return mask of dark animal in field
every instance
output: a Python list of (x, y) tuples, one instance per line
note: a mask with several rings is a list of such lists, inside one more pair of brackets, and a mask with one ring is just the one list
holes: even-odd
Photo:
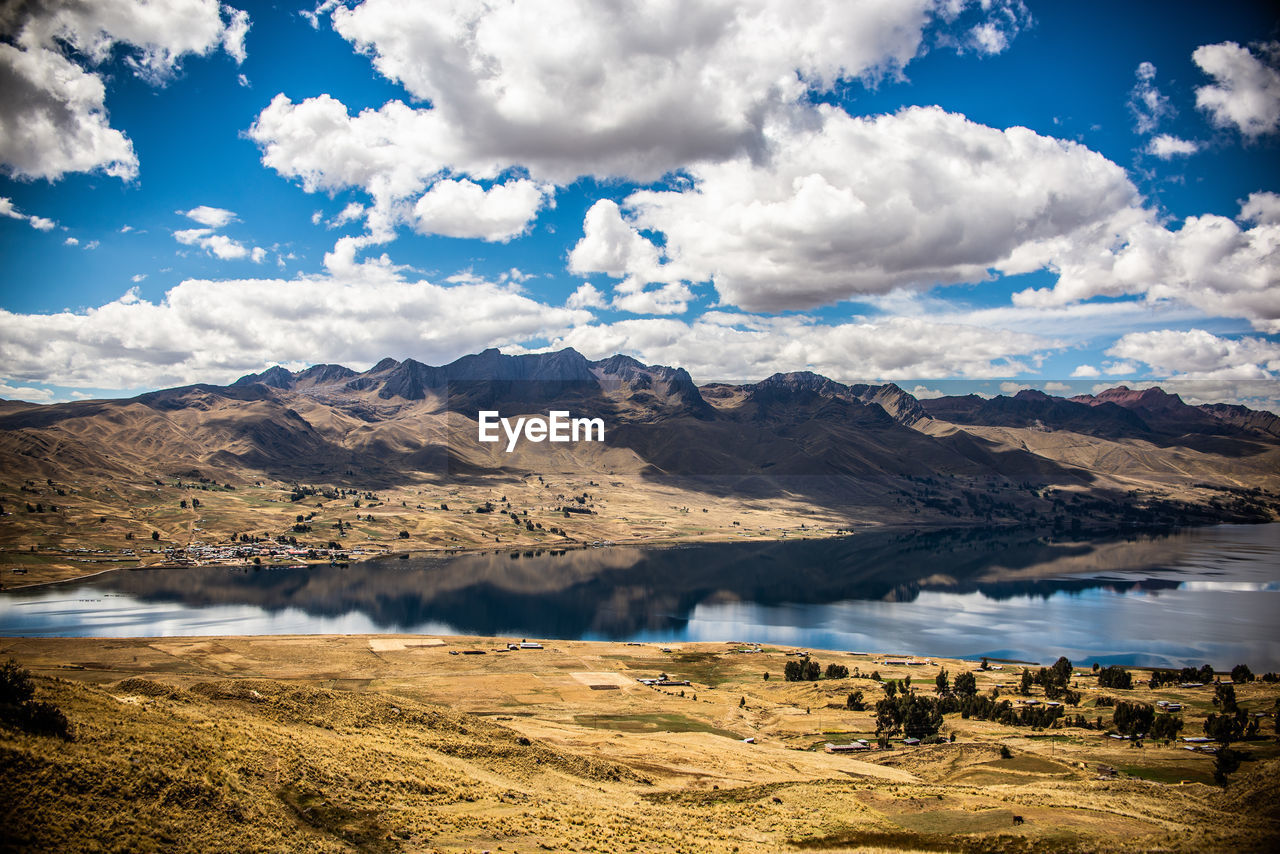
[(1017, 815), (1013, 815), (1013, 825), (1020, 825), (1024, 824), (1024, 817)]

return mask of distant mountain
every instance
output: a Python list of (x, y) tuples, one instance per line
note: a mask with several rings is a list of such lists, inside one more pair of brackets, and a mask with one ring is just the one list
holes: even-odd
[(1024, 428), (1040, 430), (1064, 430), (1105, 438), (1113, 438), (1139, 436), (1150, 432), (1145, 422), (1132, 412), (1113, 403), (1100, 401), (1094, 405), (1052, 396), (1033, 390), (1022, 390), (1012, 397), (1000, 396), (988, 399), (973, 395), (929, 399), (921, 402), (922, 409), (930, 416), (958, 424)]
[(1135, 390), (1121, 386), (1093, 395), (1079, 395), (1070, 400), (1094, 407), (1119, 406), (1135, 413), (1153, 430), (1178, 435), (1197, 433), (1208, 435), (1253, 435), (1261, 437), (1280, 437), (1280, 418), (1269, 412), (1258, 412), (1242, 406), (1215, 404), (1192, 406), (1184, 403), (1179, 395), (1167, 393), (1158, 387)]
[[(1191, 406), (1159, 389), (1115, 389), (1065, 400), (1033, 390), (987, 399), (972, 395), (919, 400), (895, 385), (845, 384), (811, 372), (779, 373), (755, 383), (697, 385), (686, 371), (617, 355), (594, 362), (572, 349), (540, 354), (509, 355), (490, 349), (441, 366), (389, 358), (360, 373), (340, 365), (317, 365), (295, 373), (275, 366), (222, 387), (202, 384), (158, 391), (129, 399), (44, 405), (0, 404), (0, 466), (42, 478), (88, 474), (145, 479), (194, 469), (228, 478), (329, 482), (404, 483), (419, 477), (490, 477), (557, 470), (628, 473), (651, 480), (695, 478), (698, 487), (741, 497), (790, 495), (826, 506), (856, 504), (892, 508), (909, 494), (934, 513), (991, 517), (992, 510), (976, 498), (958, 506), (934, 485), (951, 479), (1048, 485), (1113, 496), (1142, 485), (1176, 496), (1197, 485), (1223, 490), (1280, 489), (1280, 419), (1269, 413), (1229, 405)], [(518, 417), (563, 408), (576, 416), (601, 418), (607, 426), (604, 444), (559, 445), (523, 443), (512, 453), (477, 441), (477, 413), (483, 408)]]

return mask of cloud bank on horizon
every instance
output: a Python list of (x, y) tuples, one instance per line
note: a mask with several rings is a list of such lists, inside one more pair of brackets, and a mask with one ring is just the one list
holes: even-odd
[(1189, 396), (1280, 409), (1280, 23), (1252, 9), (1208, 10), (1194, 4), (1155, 23), (1136, 10), (1106, 11), (1113, 25), (1099, 34), (1091, 7), (1004, 0), (821, 0), (801, 14), (783, 0), (615, 3), (568, 0), (325, 3), (300, 10), (241, 10), (215, 0), (57, 1), (0, 10), (0, 236), (7, 261), (0, 315), (0, 396), (53, 400), (195, 382), (224, 382), (268, 366), (338, 362), (364, 368), (386, 355), (442, 362), (494, 345), (513, 353), (572, 346), (594, 359), (618, 352), (686, 368), (699, 380), (760, 378), (776, 371), (814, 370), (841, 380), (967, 380), (975, 389), (1032, 386), (1059, 392), (1159, 382)]

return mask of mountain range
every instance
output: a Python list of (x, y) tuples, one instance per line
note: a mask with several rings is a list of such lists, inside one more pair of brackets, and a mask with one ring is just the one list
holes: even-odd
[[(1280, 418), (1269, 412), (1222, 404), (1192, 406), (1158, 388), (1118, 388), (1068, 399), (1031, 390), (990, 398), (973, 395), (917, 399), (893, 383), (848, 385), (810, 372), (779, 373), (754, 383), (698, 385), (683, 368), (647, 365), (622, 354), (594, 361), (571, 349), (542, 354), (505, 355), (492, 348), (442, 366), (386, 358), (364, 372), (326, 363), (295, 372), (276, 366), (223, 386), (200, 384), (157, 391), (132, 398), (51, 404), (0, 402), (0, 464), (5, 471), (43, 480), (90, 476), (143, 482), (183, 475), (235, 482), (269, 479), (285, 482), (386, 487), (431, 479), (480, 480), (556, 472), (637, 477), (642, 481), (746, 500), (785, 495), (828, 507), (891, 506), (910, 493), (917, 506), (961, 503), (962, 514), (991, 512), (948, 491), (953, 483), (1023, 483), (1131, 504), (1154, 497), (1204, 509), (1240, 508), (1248, 518), (1274, 517), (1280, 478)], [(504, 416), (544, 414), (553, 408), (605, 421), (605, 442), (567, 445), (522, 442), (513, 453), (476, 440), (477, 412), (496, 409)], [(935, 485), (931, 502), (919, 483)]]

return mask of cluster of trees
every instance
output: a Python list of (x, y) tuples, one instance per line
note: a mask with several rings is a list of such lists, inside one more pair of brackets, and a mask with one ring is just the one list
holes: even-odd
[(327, 486), (318, 488), (314, 486), (296, 484), (291, 487), (290, 502), (296, 502), (302, 500), (306, 497), (319, 495), (327, 499), (332, 500), (356, 495), (356, 506), (359, 506), (360, 497), (373, 501), (379, 500), (376, 494), (368, 491), (363, 492), (355, 489), (336, 488)]
[(1021, 726), (1047, 728), (1054, 725), (1065, 713), (1065, 707), (1040, 705), (1017, 708), (1008, 700), (1002, 700), (989, 695), (976, 695), (968, 697), (958, 697), (942, 700), (944, 714), (958, 710), (962, 718), (992, 721), (1008, 726), (1017, 727)]
[(1099, 687), (1126, 690), (1132, 689), (1132, 676), (1127, 670), (1118, 665), (1113, 665), (1099, 669), (1097, 673)]
[(976, 678), (970, 671), (958, 674), (955, 679), (954, 686), (950, 684), (949, 675), (944, 667), (935, 677), (935, 690), (941, 696), (946, 697), (954, 694), (960, 697), (972, 697), (977, 693)]
[(875, 707), (877, 735), (886, 736), (901, 732), (908, 737), (923, 738), (936, 734), (943, 723), (943, 709), (940, 700), (919, 695), (908, 690), (894, 695), (889, 695), (877, 702)]
[(821, 674), (821, 664), (805, 655), (804, 657), (787, 661), (784, 670), (784, 679), (789, 682), (806, 681), (817, 681)]
[(1178, 670), (1153, 670), (1149, 682), (1149, 687), (1154, 689), (1162, 687), (1167, 684), (1175, 684), (1185, 682), (1196, 682), (1205, 683), (1212, 682), (1214, 678), (1214, 670), (1210, 665), (1206, 664), (1199, 668), (1185, 667)]
[(1039, 686), (1043, 689), (1045, 697), (1050, 700), (1062, 700), (1071, 705), (1078, 705), (1081, 695), (1068, 687), (1073, 670), (1073, 663), (1065, 657), (1061, 657), (1049, 668), (1042, 667), (1035, 673), (1024, 667), (1020, 678), (1019, 693), (1029, 696), (1033, 685)]
[(1155, 717), (1155, 712), (1152, 706), (1136, 702), (1120, 701), (1115, 704), (1113, 715), (1113, 724), (1117, 732), (1123, 735), (1134, 736), (1146, 735), (1151, 732)]
[[(1017, 707), (1009, 700), (1000, 700), (996, 695), (986, 695), (977, 693), (976, 680), (971, 672), (957, 675), (953, 688), (932, 701), (939, 714), (959, 713), (962, 718), (993, 721), (1004, 725), (1017, 727), (1021, 726), (1046, 728), (1054, 725), (1065, 714), (1065, 707), (1040, 705)], [(904, 697), (909, 698), (914, 696), (909, 687), (899, 688), (899, 683), (890, 682), (885, 685), (886, 700), (902, 703)], [(846, 704), (849, 709), (854, 707), (848, 704), (855, 699), (852, 694)], [(935, 678), (935, 685), (940, 689), (942, 680)], [(876, 707), (879, 714), (880, 703)]]
[[(784, 677), (786, 681), (816, 681), (824, 676), (828, 679), (844, 679), (850, 676), (849, 668), (843, 664), (831, 663), (824, 670), (818, 662), (811, 659), (807, 654), (799, 658), (791, 660), (786, 663), (784, 670)], [(876, 671), (869, 677), (879, 682), (879, 675)], [(854, 676), (861, 676), (859, 672), (855, 671)], [(764, 678), (769, 678), (767, 673)], [(551, 529), (553, 533), (557, 530)]]
[[(1187, 682), (1211, 683), (1215, 678), (1215, 673), (1211, 665), (1205, 664), (1199, 668), (1185, 667), (1178, 670), (1153, 670), (1148, 687), (1159, 688), (1165, 685)], [(1245, 663), (1234, 665), (1230, 672), (1231, 679), (1234, 683), (1242, 684), (1254, 681), (1257, 677)], [(1260, 678), (1264, 681), (1272, 682), (1280, 680), (1280, 675), (1269, 673)]]

